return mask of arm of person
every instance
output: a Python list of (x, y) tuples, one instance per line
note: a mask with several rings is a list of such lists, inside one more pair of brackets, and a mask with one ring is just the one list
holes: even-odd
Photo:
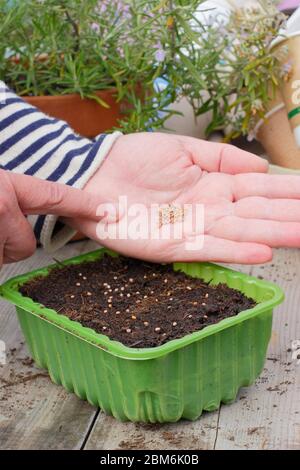
[[(42, 113), (36, 108), (28, 104), (9, 89), (4, 83), (0, 81), (0, 168), (14, 174), (33, 176), (37, 178), (31, 180), (31, 197), (36, 196), (36, 203), (46, 189), (37, 179), (63, 184), (81, 190), (99, 168), (113, 145), (121, 134), (117, 132), (108, 135), (100, 135), (93, 141), (79, 136), (64, 122), (50, 117)], [(47, 251), (52, 252), (62, 246), (73, 237), (75, 231), (68, 226), (57, 224), (58, 214), (53, 212), (52, 208), (47, 211), (37, 204), (38, 211), (28, 217), (28, 221), (32, 227), (36, 237)], [(50, 191), (56, 192), (54, 186)], [(65, 189), (64, 195), (68, 194)]]
[[(80, 188), (98, 200), (100, 204), (110, 202), (117, 204), (121, 196), (126, 199), (128, 210), (120, 209), (116, 218), (103, 224), (88, 217), (70, 215), (63, 218), (66, 225), (64, 229), (54, 234), (57, 215), (36, 215), (30, 218), (44, 247), (52, 250), (64, 244), (74, 233), (69, 227), (79, 230), (107, 247), (123, 254), (156, 262), (189, 261), (210, 261), (235, 263), (262, 263), (271, 260), (273, 247), (300, 247), (300, 176), (267, 175), (268, 163), (261, 158), (230, 145), (219, 144), (183, 136), (158, 133), (139, 133), (122, 136), (118, 133), (99, 137), (93, 141), (77, 136), (66, 123), (49, 118), (25, 103), (8, 90), (7, 97), (0, 109), (0, 163), (8, 170)], [(181, 237), (165, 237), (165, 226), (149, 224), (153, 206), (166, 206), (172, 209), (179, 206), (186, 214), (185, 205), (192, 210), (198, 205), (202, 207), (203, 220), (194, 223), (194, 217), (188, 217), (192, 223), (185, 226), (185, 217), (179, 222), (182, 226)], [(142, 219), (134, 216), (129, 221), (127, 216), (132, 208), (134, 213), (143, 206)], [(146, 238), (138, 237), (140, 225), (151, 228)], [(112, 236), (106, 237), (101, 227), (110, 224)], [(38, 206), (37, 213), (44, 214)]]

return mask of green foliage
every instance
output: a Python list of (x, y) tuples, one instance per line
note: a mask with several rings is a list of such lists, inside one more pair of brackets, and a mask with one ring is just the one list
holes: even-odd
[[(179, 17), (175, 20), (179, 28), (179, 37), (183, 29), (190, 39), (190, 43), (184, 51), (180, 48), (178, 52), (179, 60), (174, 62), (175, 66), (171, 72), (171, 81), (176, 81), (178, 89), (189, 99), (197, 116), (210, 110), (212, 118), (207, 130), (207, 135), (213, 131), (226, 128), (228, 140), (243, 134), (251, 135), (258, 118), (263, 118), (274, 95), (276, 88), (289, 72), (283, 66), (276, 50), (272, 45), (274, 39), (278, 37), (286, 18), (276, 7), (277, 1), (265, 0), (260, 0), (257, 6), (232, 10), (227, 14), (219, 15), (205, 26), (196, 11), (193, 17), (192, 26), (183, 21)], [(183, 66), (185, 70), (184, 74), (179, 73)]]
[[(235, 110), (233, 131), (235, 135), (248, 132), (253, 122), (253, 103), (257, 103), (261, 115), (268, 101), (268, 82), (278, 83), (280, 79), (280, 67), (270, 48), (271, 41), (277, 34), (282, 18), (269, 2), (264, 1), (262, 10), (253, 14), (235, 13), (221, 33), (219, 25), (203, 25), (197, 14), (204, 0), (84, 0), (13, 0), (9, 8), (6, 0), (0, 0), (0, 78), (20, 95), (49, 95), (78, 93), (83, 97), (95, 97), (95, 91), (115, 89), (117, 98), (128, 103), (126, 117), (118, 124), (124, 132), (134, 132), (150, 128), (158, 130), (173, 111), (170, 106), (174, 100), (186, 96), (193, 106), (197, 115), (212, 109), (212, 120), (208, 131), (226, 126)], [(167, 79), (168, 85), (162, 94), (154, 91), (152, 82), (159, 76)], [(237, 94), (236, 104), (228, 97), (233, 93)], [(233, 37), (238, 38), (238, 43), (234, 45)], [(102, 107), (107, 105), (103, 102), (98, 102)]]

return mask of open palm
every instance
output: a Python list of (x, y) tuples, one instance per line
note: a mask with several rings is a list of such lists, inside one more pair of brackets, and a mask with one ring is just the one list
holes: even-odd
[[(261, 263), (270, 260), (272, 256), (272, 248), (281, 246), (300, 247), (300, 178), (292, 176), (266, 175), (267, 163), (260, 158), (229, 145), (213, 143), (192, 138), (158, 133), (141, 133), (121, 137), (117, 140), (104, 163), (86, 185), (85, 190), (94, 194), (99, 194), (99, 202), (117, 202), (120, 195), (127, 196), (129, 204), (141, 203), (150, 208), (150, 204), (195, 204), (200, 203), (204, 205), (204, 225), (184, 235), (182, 239), (126, 239), (114, 239), (98, 240), (96, 233), (96, 223), (87, 220), (79, 219), (67, 220), (67, 223), (106, 246), (126, 255), (158, 262), (185, 261), (212, 261), (242, 263)], [(203, 232), (205, 244), (197, 250), (186, 250), (186, 242), (196, 241), (199, 233)], [(124, 223), (124, 215), (121, 214), (115, 224), (120, 225)]]

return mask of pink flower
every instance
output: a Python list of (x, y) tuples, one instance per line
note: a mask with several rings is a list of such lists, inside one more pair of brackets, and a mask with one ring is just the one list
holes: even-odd
[(159, 41), (155, 46), (156, 50), (155, 54), (155, 58), (157, 62), (163, 62), (165, 60), (166, 54), (165, 50), (163, 48), (161, 43)]
[(100, 29), (100, 28), (99, 24), (94, 22), (94, 23), (91, 24), (91, 28), (94, 32), (99, 33)]

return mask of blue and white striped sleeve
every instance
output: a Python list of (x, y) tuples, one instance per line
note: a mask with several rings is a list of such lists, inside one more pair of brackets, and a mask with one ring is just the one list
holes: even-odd
[[(66, 184), (80, 189), (84, 187), (90, 178), (96, 171), (104, 160), (115, 141), (122, 133), (116, 132), (108, 135), (102, 134), (92, 141), (76, 134), (65, 122), (49, 117), (17, 96), (0, 81), (0, 168), (18, 173), (35, 176), (47, 180)], [(29, 216), (28, 219), (32, 225), (37, 238), (45, 249), (50, 252), (54, 251), (69, 241), (74, 236), (74, 231), (68, 227), (64, 226), (59, 230), (54, 230), (57, 222), (57, 217), (53, 215), (45, 216)]]

